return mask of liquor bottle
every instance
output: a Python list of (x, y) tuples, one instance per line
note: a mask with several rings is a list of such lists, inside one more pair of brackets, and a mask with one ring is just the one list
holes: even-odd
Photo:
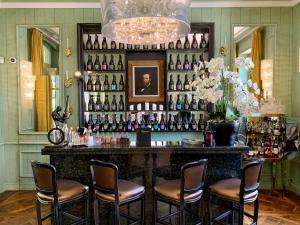
[(118, 106), (119, 110), (120, 111), (124, 111), (125, 108), (123, 99), (123, 95), (120, 95), (120, 98)]
[(131, 50), (132, 48), (132, 44), (127, 44), (127, 49)]
[(168, 125), (168, 130), (171, 131), (174, 129), (172, 118), (172, 116), (173, 115), (169, 114)]
[(159, 127), (157, 116), (157, 113), (155, 113), (154, 116), (153, 129), (154, 131), (158, 131)]
[(146, 127), (150, 129), (152, 129), (153, 126), (151, 125), (153, 125), (152, 120), (151, 122), (149, 115), (146, 120)]
[(178, 94), (177, 96), (176, 109), (176, 110), (180, 110), (178, 111), (182, 110), (181, 96)]
[(105, 100), (103, 106), (103, 110), (106, 111), (110, 111), (110, 106), (108, 98), (108, 95), (105, 95)]
[(174, 49), (174, 42), (172, 41), (173, 42), (169, 42), (168, 47), (168, 49)]
[(172, 54), (170, 54), (169, 59), (168, 69), (170, 70), (174, 70), (175, 69), (174, 64), (172, 57)]
[(157, 49), (157, 44), (152, 44), (151, 48), (153, 49)]
[(102, 45), (102, 49), (107, 49), (108, 47), (106, 39), (106, 37), (103, 37)]
[(176, 70), (182, 70), (183, 68), (180, 60), (180, 56), (178, 53), (177, 57), (176, 66)]
[[(200, 54), (199, 59), (200, 63), (201, 61), (204, 66), (204, 61), (203, 54)], [(202, 67), (201, 69), (203, 69)]]
[(105, 78), (103, 86), (104, 87), (104, 91), (109, 91), (109, 86), (108, 77), (109, 76), (105, 75)]
[(200, 114), (199, 120), (198, 123), (198, 130), (200, 131), (204, 131), (205, 129), (205, 124), (203, 114)]
[(88, 38), (86, 44), (86, 49), (89, 50), (93, 49), (91, 38), (91, 35), (88, 34)]
[(183, 107), (184, 110), (189, 110), (190, 104), (189, 106), (188, 96), (186, 93), (185, 95)]
[(132, 123), (131, 120), (131, 114), (128, 115), (127, 127), (127, 131), (132, 131), (133, 129)]
[(134, 126), (134, 130), (137, 130), (140, 126), (138, 120), (137, 114), (135, 114), (135, 119)]
[(192, 47), (193, 49), (197, 49), (198, 47), (198, 43), (196, 38), (196, 34), (195, 32), (193, 36)]
[(104, 53), (102, 64), (102, 70), (108, 70), (108, 67), (106, 59), (106, 55)]
[(113, 70), (111, 71), (115, 70), (115, 66), (114, 61), (112, 53), (111, 56), (109, 64), (109, 70)]
[(178, 41), (177, 39), (176, 45), (176, 49), (181, 49), (182, 48), (182, 44), (180, 38)]
[(117, 127), (118, 129), (117, 125), (116, 114), (114, 114), (112, 115), (112, 119), (111, 130), (113, 131), (117, 131)]
[(198, 102), (198, 110), (203, 111), (205, 111), (206, 107), (204, 99), (200, 98)]
[(143, 45), (143, 49), (146, 50), (149, 48), (148, 45)]
[(94, 63), (94, 70), (97, 71), (101, 70), (101, 65), (100, 64), (99, 57), (96, 53), (96, 59)]
[(116, 49), (117, 45), (116, 47), (116, 42), (115, 41), (111, 41), (111, 49)]
[(121, 131), (122, 131), (126, 130), (126, 126), (124, 126), (124, 122), (125, 123), (123, 119), (123, 115), (121, 113), (119, 122), (118, 126), (118, 130)]
[(192, 114), (191, 123), (191, 129), (194, 131), (198, 130), (197, 129), (197, 123), (195, 118), (195, 114)]
[(192, 99), (190, 105), (191, 110), (197, 110), (198, 107), (197, 104), (195, 97), (194, 93), (193, 95), (192, 93)]
[(182, 118), (180, 114), (177, 114), (176, 129), (177, 130), (179, 130), (179, 132), (182, 128)]
[(190, 43), (187, 35), (185, 38), (184, 49), (189, 49), (190, 47)]
[[(192, 76), (192, 84), (195, 80), (196, 82), (196, 76), (194, 73)], [(197, 89), (197, 87), (193, 85), (192, 87), (192, 91), (196, 91)]]
[(185, 91), (189, 91), (190, 90), (190, 86), (188, 78), (188, 76), (186, 73), (185, 76), (184, 89)]
[(88, 55), (88, 59), (86, 64), (87, 66), (87, 70), (89, 71), (93, 70), (93, 66), (92, 57), (91, 55)]
[(122, 51), (125, 47), (124, 43), (121, 43), (120, 41), (119, 45), (119, 49), (122, 49)]
[(165, 116), (162, 112), (161, 116), (160, 125), (159, 127), (161, 131), (165, 131), (166, 129), (166, 125)]
[(101, 119), (99, 114), (98, 113), (97, 118), (95, 124), (95, 131), (97, 132), (101, 131)]
[(88, 122), (86, 114), (85, 116), (85, 123), (84, 127), (88, 129)]
[(204, 34), (204, 32), (201, 37), (200, 46), (200, 48), (203, 48), (201, 49), (206, 48), (206, 42)]
[(189, 63), (187, 54), (185, 54), (185, 58), (183, 66), (184, 70), (190, 70), (190, 63)]
[(169, 109), (170, 111), (174, 111), (174, 102), (172, 96), (173, 95), (170, 95), (169, 100)]
[(117, 91), (118, 89), (117, 90), (116, 76), (117, 75), (113, 74), (113, 79), (111, 85), (111, 91)]
[(108, 132), (110, 128), (109, 120), (108, 115), (109, 114), (105, 114), (105, 117), (103, 125), (103, 131)]
[(100, 45), (98, 40), (98, 36), (99, 35), (95, 34), (94, 47), (94, 49), (100, 49)]
[(121, 54), (119, 54), (118, 67), (117, 65), (118, 69), (119, 70), (124, 70), (122, 58)]
[(95, 111), (101, 111), (102, 109), (102, 104), (100, 99), (100, 95), (97, 95), (97, 98), (95, 106)]
[(94, 124), (92, 116), (92, 114), (89, 115), (88, 126), (88, 130), (93, 130), (94, 128)]
[(113, 99), (111, 105), (111, 111), (117, 111), (117, 104), (116, 97), (117, 96), (113, 95)]
[(177, 91), (181, 91), (182, 89), (182, 85), (180, 77), (180, 74), (178, 74), (177, 77), (176, 89)]
[(141, 119), (141, 127), (142, 129), (146, 128), (146, 123), (144, 118), (144, 114), (142, 114)]
[(160, 49), (164, 50), (165, 48), (165, 43), (161, 43), (160, 45)]
[(174, 83), (172, 74), (170, 74), (169, 87), (169, 91), (173, 91), (174, 89)]
[(95, 109), (95, 104), (93, 99), (93, 95), (90, 95), (89, 98), (88, 107), (88, 111), (94, 111)]
[(121, 75), (119, 83), (119, 91), (124, 91), (125, 86), (124, 85), (123, 75)]
[(89, 91), (93, 91), (93, 84), (91, 76), (92, 75), (88, 75), (88, 80), (86, 86), (86, 90)]
[(192, 56), (192, 58), (191, 69), (194, 70), (197, 65), (196, 57), (194, 53)]
[(97, 74), (96, 79), (94, 86), (94, 90), (97, 92), (101, 91), (101, 89), (100, 76), (98, 75)]
[(188, 119), (187, 114), (184, 114), (182, 126), (184, 130), (189, 130), (189, 123)]

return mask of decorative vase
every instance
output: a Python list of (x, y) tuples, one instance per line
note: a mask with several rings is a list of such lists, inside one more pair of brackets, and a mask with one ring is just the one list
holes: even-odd
[(239, 122), (237, 121), (233, 121), (231, 122), (227, 122), (217, 123), (215, 122), (211, 124), (212, 132), (213, 130), (214, 134), (215, 144), (218, 146), (233, 146), (235, 142), (236, 138), (239, 128)]

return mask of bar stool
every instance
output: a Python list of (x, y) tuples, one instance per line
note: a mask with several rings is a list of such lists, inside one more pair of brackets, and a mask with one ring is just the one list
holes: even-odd
[[(238, 224), (243, 225), (243, 221), (244, 215), (248, 216), (253, 220), (253, 224), (257, 224), (258, 216), (259, 205), (258, 194), (259, 183), (262, 167), (264, 160), (258, 160), (250, 161), (242, 166), (242, 170), (241, 179), (235, 178), (225, 179), (217, 182), (209, 187), (209, 207), (210, 224), (228, 224), (220, 222), (230, 215), (232, 216), (231, 220), (234, 225), (234, 212), (237, 211), (239, 212)], [(211, 205), (212, 198), (219, 199), (218, 204), (226, 208), (229, 208), (229, 210), (216, 217), (212, 218), (212, 214)], [(254, 215), (244, 212), (244, 205), (250, 203), (254, 203)], [(228, 205), (222, 204), (222, 201), (230, 204)]]
[[(207, 165), (208, 159), (203, 159), (201, 160), (185, 164), (181, 168), (181, 175), (179, 180), (174, 180), (168, 181), (160, 185), (154, 186), (153, 197), (153, 219), (154, 223), (171, 224), (171, 219), (179, 213), (180, 225), (185, 225), (185, 211), (186, 211), (192, 214), (196, 214), (185, 208), (185, 204), (196, 203), (200, 203), (201, 198), (203, 194), (204, 180), (206, 172)], [(157, 202), (160, 201), (169, 204), (169, 214), (158, 218), (157, 215)], [(179, 211), (171, 213), (171, 206), (176, 206), (179, 210)], [(201, 218), (197, 215), (198, 219), (201, 221)], [(202, 224), (202, 222), (199, 222), (196, 224)], [(166, 222), (167, 218), (170, 222)]]
[[(120, 215), (130, 220), (135, 221), (131, 225), (140, 223), (145, 225), (145, 203), (144, 196), (145, 190), (144, 186), (139, 185), (129, 181), (118, 179), (118, 168), (115, 164), (92, 159), (90, 168), (91, 170), (93, 184), (94, 190), (94, 220), (96, 225), (100, 224), (99, 223), (99, 212), (98, 208), (101, 201), (107, 203), (114, 204), (115, 212), (115, 224), (118, 225), (120, 224)], [(138, 219), (127, 214), (120, 213), (120, 207), (124, 205), (128, 205), (137, 201), (141, 201), (141, 217), (142, 218)]]
[[(56, 175), (56, 170), (54, 166), (49, 164), (32, 161), (31, 163), (36, 189), (36, 207), (37, 221), (38, 225), (42, 225), (42, 222), (54, 214), (55, 225), (63, 225), (63, 215), (78, 220), (71, 224), (88, 224), (89, 212), (89, 204), (88, 187), (81, 184), (75, 181), (62, 179), (57, 180)], [(62, 211), (62, 206), (67, 203), (71, 203), (80, 200), (85, 198), (85, 218), (81, 218)], [(55, 211), (44, 217), (41, 216), (41, 204), (52, 204)]]

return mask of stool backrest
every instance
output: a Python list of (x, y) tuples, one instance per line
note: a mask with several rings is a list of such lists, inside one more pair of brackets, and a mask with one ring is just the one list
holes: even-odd
[(91, 166), (90, 166), (93, 184), (95, 189), (99, 191), (108, 193), (115, 194), (118, 196), (118, 168), (115, 164), (92, 159), (91, 162)]
[(206, 159), (201, 159), (201, 160), (193, 162), (188, 163), (182, 166), (181, 169), (181, 194), (191, 193), (196, 192), (202, 189), (204, 185), (204, 181), (206, 173), (207, 166), (208, 160)]
[(55, 199), (57, 196), (57, 189), (56, 174), (56, 170), (54, 166), (50, 164), (37, 162), (38, 161), (32, 161), (31, 163), (36, 189), (36, 191), (46, 195), (53, 195)]

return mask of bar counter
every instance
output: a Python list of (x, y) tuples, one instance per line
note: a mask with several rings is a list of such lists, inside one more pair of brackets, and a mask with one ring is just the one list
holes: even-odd
[[(50, 163), (56, 167), (58, 178), (71, 179), (76, 180), (92, 187), (91, 182), (89, 166), (89, 162), (92, 158), (115, 163), (119, 168), (119, 177), (123, 179), (132, 180), (135, 182), (145, 185), (146, 189), (146, 224), (152, 224), (152, 188), (156, 183), (160, 183), (166, 180), (176, 179), (180, 177), (180, 167), (185, 163), (205, 158), (209, 159), (205, 182), (206, 186), (211, 184), (221, 179), (235, 177), (239, 177), (243, 155), (250, 149), (246, 146), (227, 147), (223, 146), (209, 147), (194, 145), (186, 145), (179, 142), (152, 142), (150, 147), (137, 147), (134, 141), (129, 144), (115, 145), (106, 144), (97, 146), (81, 147), (45, 146), (42, 150), (42, 155), (50, 155)], [(101, 224), (108, 224), (108, 221), (104, 219)]]

